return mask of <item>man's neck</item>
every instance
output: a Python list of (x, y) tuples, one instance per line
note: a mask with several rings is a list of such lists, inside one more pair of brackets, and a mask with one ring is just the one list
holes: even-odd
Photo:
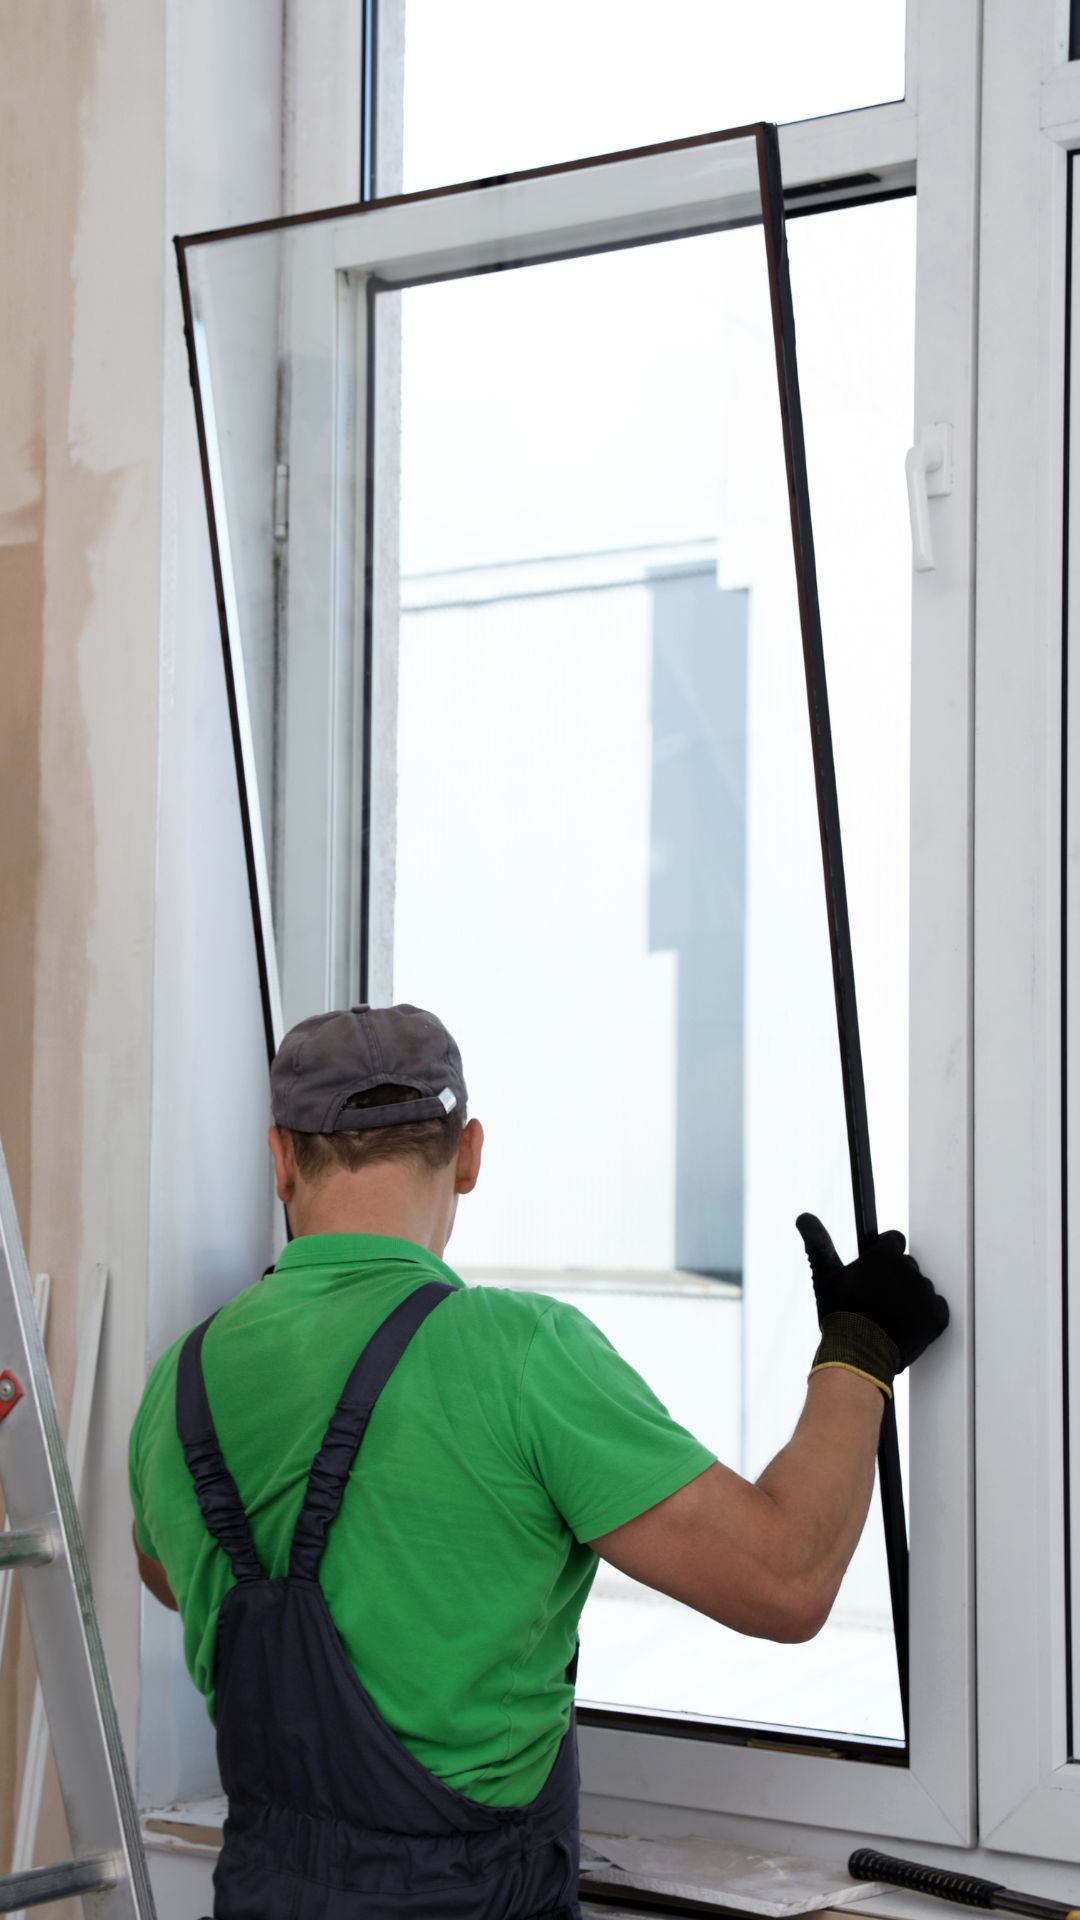
[(448, 1203), (443, 1181), (418, 1176), (413, 1168), (388, 1163), (357, 1175), (345, 1171), (332, 1173), (319, 1185), (296, 1196), (289, 1208), (290, 1225), (296, 1237), (317, 1234), (368, 1234), (407, 1240), (442, 1257), (448, 1235)]

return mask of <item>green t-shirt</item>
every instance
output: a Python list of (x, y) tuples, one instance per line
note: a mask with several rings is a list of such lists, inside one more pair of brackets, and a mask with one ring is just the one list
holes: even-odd
[[(488, 1804), (525, 1805), (541, 1790), (567, 1723), (572, 1695), (565, 1674), (598, 1558), (584, 1543), (637, 1516), (703, 1472), (716, 1457), (678, 1424), (584, 1314), (542, 1295), (463, 1285), (441, 1260), (409, 1242), (371, 1235), (316, 1235), (293, 1240), (270, 1275), (223, 1307), (203, 1343), (204, 1372), (223, 1454), (239, 1488), (263, 1568), (282, 1577), (308, 1471), (345, 1380), (369, 1336), (397, 1304), (434, 1275), (458, 1287), (420, 1327), (376, 1406), (321, 1563), (320, 1582), (345, 1651), (384, 1719), (425, 1767), (460, 1791)], [(204, 1527), (175, 1427), (176, 1342), (152, 1370), (131, 1435), (130, 1475), (139, 1547), (164, 1565), (183, 1620), (186, 1662), (212, 1713), (217, 1609), (234, 1579), (225, 1556)]]

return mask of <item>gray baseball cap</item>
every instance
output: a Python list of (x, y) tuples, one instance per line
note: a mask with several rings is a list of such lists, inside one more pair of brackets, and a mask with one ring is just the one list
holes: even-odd
[[(386, 1008), (364, 1006), (307, 1017), (286, 1034), (270, 1068), (273, 1121), (294, 1131), (317, 1133), (374, 1129), (446, 1117), (466, 1107), (467, 1095), (459, 1048), (435, 1015), (406, 1003)], [(383, 1085), (415, 1089), (416, 1099), (381, 1105), (348, 1108), (349, 1099)]]

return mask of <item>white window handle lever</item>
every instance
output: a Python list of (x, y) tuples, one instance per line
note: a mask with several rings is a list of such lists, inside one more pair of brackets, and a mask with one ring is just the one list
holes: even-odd
[(951, 494), (953, 482), (953, 429), (949, 423), (937, 423), (920, 430), (917, 442), (907, 453), (905, 462), (913, 552), (914, 571), (925, 572), (935, 568), (928, 499)]

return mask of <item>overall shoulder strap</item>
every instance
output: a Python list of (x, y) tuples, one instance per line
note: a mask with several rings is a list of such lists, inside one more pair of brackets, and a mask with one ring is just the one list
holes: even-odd
[(316, 1581), (328, 1527), (340, 1508), (348, 1478), (376, 1402), (416, 1331), (437, 1305), (456, 1289), (447, 1282), (433, 1281), (419, 1287), (384, 1320), (361, 1353), (346, 1382), (309, 1475), (306, 1492), (293, 1537), (288, 1577)]
[(223, 1459), (209, 1404), (202, 1365), (202, 1345), (214, 1314), (189, 1334), (182, 1349), (177, 1372), (176, 1405), (177, 1429), (205, 1525), (229, 1558), (237, 1582), (259, 1580), (265, 1577), (251, 1538), (247, 1519), (235, 1482)]

